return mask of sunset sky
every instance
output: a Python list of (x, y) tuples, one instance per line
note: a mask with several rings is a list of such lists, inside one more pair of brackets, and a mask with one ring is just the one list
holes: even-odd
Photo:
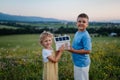
[(33, 16), (49, 18), (53, 18), (65, 20), (70, 20), (75, 21), (77, 16), (81, 13), (85, 13), (89, 16), (91, 21), (99, 21), (120, 20), (120, 0), (0, 0), (0, 12), (6, 13), (9, 14), (25, 16)]

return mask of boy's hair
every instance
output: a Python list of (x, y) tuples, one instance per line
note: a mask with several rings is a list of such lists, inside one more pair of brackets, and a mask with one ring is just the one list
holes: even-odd
[(50, 37), (53, 38), (53, 34), (47, 31), (43, 31), (40, 35), (40, 43), (42, 46), (42, 42), (46, 37)]
[(77, 19), (78, 21), (78, 18), (87, 18), (89, 21), (89, 18), (87, 14), (83, 13), (82, 13), (78, 15)]

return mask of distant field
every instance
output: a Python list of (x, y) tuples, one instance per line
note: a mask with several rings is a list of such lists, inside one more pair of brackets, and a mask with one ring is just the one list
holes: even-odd
[[(65, 27), (63, 28), (67, 27), (65, 23), (21, 23), (19, 22), (15, 24), (17, 24), (27, 26), (33, 26), (37, 28), (46, 28), (44, 27), (49, 28), (56, 28)], [(9, 28), (7, 29), (12, 28), (14, 29), (15, 28), (21, 28), (19, 26), (15, 27), (11, 26), (8, 26), (0, 25), (0, 28)], [(68, 26), (70, 27), (74, 27), (76, 25), (74, 24), (70, 25)]]
[[(39, 35), (33, 34), (29, 34), (27, 35), (16, 35), (0, 36), (0, 79), (3, 80), (42, 80), (42, 69), (43, 71), (42, 63), (42, 59), (41, 54), (42, 46), (39, 45)], [(95, 37), (93, 38), (92, 39), (92, 51), (90, 55), (91, 59), (90, 76), (90, 80), (119, 80), (120, 78), (120, 38), (118, 37)], [(59, 80), (73, 80), (73, 66), (71, 57), (71, 53), (70, 53), (66, 51), (63, 54), (62, 58), (59, 63)], [(73, 36), (74, 35), (71, 35), (71, 39)], [(54, 44), (53, 47), (55, 48)]]
[(19, 29), (16, 27), (3, 25), (0, 25), (0, 29), (4, 28), (9, 29)]

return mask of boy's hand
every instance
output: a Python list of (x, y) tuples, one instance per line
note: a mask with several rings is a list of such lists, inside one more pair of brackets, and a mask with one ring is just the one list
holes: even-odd
[(72, 52), (73, 52), (74, 49), (70, 46), (68, 50), (67, 48), (67, 51)]

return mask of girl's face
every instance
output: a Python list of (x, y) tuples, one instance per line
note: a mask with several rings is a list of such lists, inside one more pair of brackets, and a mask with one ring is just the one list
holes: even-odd
[(42, 41), (42, 45), (47, 49), (51, 49), (52, 45), (52, 38), (51, 37), (47, 37)]
[(81, 17), (77, 19), (77, 24), (76, 24), (78, 28), (78, 31), (83, 31), (87, 28), (88, 24), (88, 19), (86, 18), (81, 18)]

